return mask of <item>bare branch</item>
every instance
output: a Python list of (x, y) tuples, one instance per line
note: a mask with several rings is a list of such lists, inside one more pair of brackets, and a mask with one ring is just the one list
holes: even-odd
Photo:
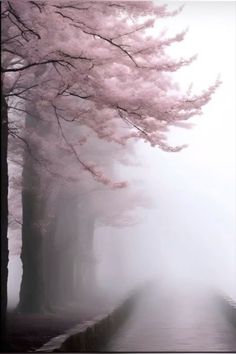
[(19, 37), (21, 37), (21, 35), (19, 34), (15, 35), (13, 37), (7, 38), (2, 40), (2, 44), (8, 43), (9, 42)]
[(25, 70), (31, 67), (38, 66), (38, 65), (51, 64), (58, 64), (64, 66), (66, 65), (62, 63), (66, 63), (68, 65), (74, 66), (70, 63), (69, 63), (64, 60), (48, 59), (50, 60), (28, 64), (22, 67), (18, 68), (4, 69), (3, 67), (1, 71), (4, 73), (5, 72), (16, 72)]
[(76, 20), (71, 17), (67, 15), (66, 15), (59, 11), (55, 11), (55, 13), (56, 13), (63, 17), (64, 18), (68, 19), (74, 22)]
[(68, 140), (65, 134), (64, 133), (60, 120), (60, 118), (57, 113), (55, 106), (54, 108), (55, 114), (60, 131), (63, 138), (65, 142), (72, 152), (77, 161), (82, 165), (85, 170), (89, 172), (96, 178), (98, 178), (99, 177), (94, 170), (87, 165), (87, 164), (82, 161), (74, 147)]
[(85, 33), (99, 38), (107, 42), (113, 46), (114, 46), (119, 49), (130, 58), (133, 63), (134, 63), (137, 68), (138, 66), (138, 65), (130, 53), (122, 47), (123, 46), (118, 44), (114, 42), (113, 43), (113, 39), (110, 39), (103, 36), (97, 33), (94, 33), (88, 32), (84, 30), (81, 30)]
[(124, 6), (123, 6), (119, 4), (120, 5), (116, 4), (108, 4), (108, 6), (113, 7), (124, 8)]
[(41, 39), (40, 35), (36, 32), (27, 26), (20, 17), (17, 13), (13, 7), (8, 0), (9, 11), (20, 24), (23, 28), (24, 28), (29, 32), (34, 35), (39, 39)]
[(76, 94), (72, 92), (66, 90), (65, 93), (68, 93), (69, 95), (83, 99), (88, 99), (94, 96), (90, 95), (84, 96), (77, 94)]
[[(15, 81), (16, 82), (14, 82), (9, 90), (6, 91), (11, 92), (16, 88), (16, 86), (19, 81), (21, 77), (21, 73), (20, 72)], [(5, 96), (6, 98), (6, 93)]]
[(17, 22), (16, 23), (10, 15), (8, 15), (9, 20), (17, 27), (21, 34), (20, 33), (20, 37), (24, 39), (24, 40), (28, 42), (30, 40), (28, 40), (26, 36), (25, 38), (25, 33), (27, 32), (26, 30), (22, 30), (20, 26), (19, 26)]
[(66, 118), (60, 113), (57, 111), (64, 111), (66, 110), (56, 107), (52, 102), (52, 106), (54, 109), (54, 111), (57, 116), (63, 120), (67, 122), (72, 122), (77, 121), (78, 117), (79, 117), (87, 113), (89, 112), (87, 111), (82, 112), (72, 119), (68, 119)]
[[(138, 126), (133, 122), (131, 121), (121, 113), (121, 110), (127, 112), (129, 114), (131, 113), (129, 112), (125, 109), (118, 106), (117, 105), (118, 112), (121, 118), (129, 124), (134, 127), (139, 131), (146, 136), (149, 136), (147, 132)], [(134, 113), (132, 114), (136, 114), (138, 113)]]
[(38, 86), (38, 84), (36, 84), (31, 86), (27, 88), (26, 88), (21, 91), (16, 93), (11, 93), (4, 96), (6, 97), (13, 96), (17, 96), (21, 97), (19, 95), (33, 88)]
[(32, 114), (32, 113), (27, 111), (27, 110), (11, 106), (8, 106), (8, 109), (13, 109), (17, 111), (25, 113), (31, 116), (32, 117), (37, 118), (39, 118), (33, 115)]
[(27, 151), (35, 162), (36, 162), (42, 167), (51, 175), (57, 178), (63, 179), (63, 177), (59, 174), (56, 172), (50, 170), (45, 163), (41, 162), (43, 161), (34, 156), (34, 154), (33, 154), (30, 146), (27, 140), (21, 136), (14, 132), (10, 132), (10, 134), (11, 136), (16, 138), (23, 142), (27, 148)]
[(80, 59), (81, 60), (90, 61), (94, 60), (92, 58), (88, 58), (81, 55), (77, 56), (74, 56), (72, 55), (59, 50), (58, 49), (57, 53), (67, 58), (73, 59), (76, 60)]
[(121, 34), (117, 36), (112, 38), (112, 40), (115, 40), (124, 36), (126, 36), (137, 32), (147, 27), (145, 26), (147, 25), (143, 25), (143, 26), (138, 27), (135, 29), (129, 32), (127, 32), (123, 34)]
[(60, 9), (67, 9), (80, 10), (78, 11), (83, 10), (87, 10), (92, 6), (81, 8), (71, 5), (53, 5), (53, 7)]
[(37, 7), (40, 12), (41, 13), (42, 13), (42, 9), (44, 5), (45, 4), (38, 5), (40, 4), (34, 1), (30, 1), (28, 2)]

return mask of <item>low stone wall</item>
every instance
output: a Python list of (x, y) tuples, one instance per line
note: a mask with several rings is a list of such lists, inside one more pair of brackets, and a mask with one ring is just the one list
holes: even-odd
[(121, 325), (127, 318), (132, 310), (134, 304), (139, 292), (133, 292), (128, 298), (119, 305), (113, 309), (107, 314), (101, 315), (95, 318), (91, 321), (88, 321), (75, 327), (68, 331), (66, 333), (51, 339), (51, 340), (40, 348), (35, 351), (40, 352), (91, 352), (95, 351), (104, 344), (105, 344), (110, 337)]
[(235, 301), (231, 298), (226, 295), (221, 295), (219, 298), (220, 304), (228, 320), (236, 327), (236, 301)]

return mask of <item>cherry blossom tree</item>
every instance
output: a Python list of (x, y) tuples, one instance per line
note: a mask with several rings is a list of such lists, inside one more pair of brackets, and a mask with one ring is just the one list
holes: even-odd
[[(6, 193), (4, 200), (6, 214), (3, 221), (5, 226), (2, 236), (4, 260), (2, 266), (6, 291), (7, 267), (7, 160), (7, 133), (25, 144), (25, 153), (23, 173), (27, 187), (27, 201), (23, 192), (23, 228), (27, 229), (22, 242), (31, 242), (31, 251), (33, 246), (29, 236), (34, 234), (33, 222), (25, 209), (37, 204), (36, 218), (47, 218), (42, 211), (47, 202), (43, 197), (46, 180), (62, 179), (65, 183), (72, 182), (82, 188), (84, 180), (90, 184), (97, 182), (111, 189), (127, 188), (127, 181), (116, 180), (116, 175), (111, 173), (111, 169), (106, 169), (101, 158), (93, 160), (86, 148), (94, 136), (110, 145), (115, 144), (126, 150), (130, 142), (140, 139), (167, 152), (179, 152), (184, 146), (170, 146), (167, 141), (168, 131), (171, 126), (188, 127), (188, 121), (191, 117), (202, 114), (202, 107), (208, 103), (220, 82), (218, 81), (200, 93), (182, 92), (170, 74), (191, 63), (195, 58), (170, 58), (166, 49), (174, 43), (184, 40), (185, 30), (172, 38), (165, 37), (163, 33), (152, 33), (151, 29), (157, 21), (168, 16), (176, 16), (181, 9), (169, 13), (168, 7), (145, 1), (98, 2), (73, 0), (25, 1), (2, 1), (2, 19), (3, 23), (2, 44), (2, 90), (4, 138), (4, 189)], [(16, 130), (14, 126), (16, 113), (21, 118), (22, 126)], [(22, 260), (26, 267), (32, 257), (28, 254), (23, 256)], [(36, 233), (40, 245), (42, 241), (42, 228)], [(35, 197), (35, 190), (30, 189), (29, 185), (37, 186), (40, 180), (40, 185)], [(110, 167), (117, 156), (116, 149), (111, 161), (108, 152)], [(5, 291), (2, 312), (6, 306), (6, 293)], [(100, 217), (110, 217), (104, 210)], [(35, 263), (37, 269), (43, 260), (39, 257), (40, 261)], [(33, 263), (37, 259), (38, 253), (33, 256)]]
[[(202, 106), (208, 102), (219, 82), (211, 86), (199, 95), (180, 92), (168, 73), (177, 70), (193, 61), (194, 57), (187, 59), (171, 59), (164, 50), (173, 43), (184, 39), (185, 31), (172, 38), (162, 38), (162, 34), (158, 36), (147, 34), (147, 29), (153, 26), (156, 20), (162, 17), (175, 15), (178, 11), (170, 14), (165, 6), (155, 6), (150, 2), (127, 2), (115, 3), (79, 2), (73, 1), (69, 3), (61, 1), (39, 2), (27, 1), (23, 3), (13, 1), (7, 2), (3, 12), (8, 31), (5, 39), (3, 35), (3, 53), (11, 56), (10, 64), (2, 69), (7, 82), (8, 74), (27, 72), (22, 78), (18, 78), (18, 84), (10, 95), (24, 95), (19, 90), (19, 84), (29, 90), (31, 95), (37, 99), (37, 104), (44, 106), (43, 115), (46, 109), (60, 120), (76, 120), (94, 130), (100, 138), (125, 144), (129, 138), (141, 138), (156, 146), (168, 151), (179, 151), (182, 147), (170, 147), (165, 141), (169, 126), (183, 123), (191, 117), (201, 113)], [(116, 132), (116, 125), (121, 119), (132, 129), (126, 129), (120, 137)], [(46, 70), (35, 79), (34, 68), (40, 65), (48, 66)], [(90, 168), (97, 179), (109, 183), (93, 170), (93, 166), (85, 165), (84, 168)], [(107, 20), (101, 23), (101, 17)]]

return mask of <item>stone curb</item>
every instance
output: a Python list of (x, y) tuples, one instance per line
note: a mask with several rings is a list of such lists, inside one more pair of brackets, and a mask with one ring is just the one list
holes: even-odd
[(222, 295), (220, 298), (220, 302), (223, 310), (228, 320), (236, 327), (236, 301), (235, 301), (230, 297), (226, 295)]
[(86, 352), (98, 350), (98, 347), (106, 343), (110, 336), (115, 332), (128, 316), (132, 309), (137, 293), (132, 293), (128, 298), (119, 305), (109, 311), (108, 314), (102, 314), (96, 317), (92, 321), (87, 321), (74, 327), (63, 334), (53, 338), (48, 342), (38, 349), (37, 348), (36, 352)]

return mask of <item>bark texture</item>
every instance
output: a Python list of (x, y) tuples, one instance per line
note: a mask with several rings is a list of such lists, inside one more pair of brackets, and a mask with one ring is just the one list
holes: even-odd
[(8, 267), (8, 240), (7, 236), (8, 224), (8, 167), (7, 160), (8, 138), (8, 123), (7, 104), (4, 95), (1, 89), (1, 343), (5, 343), (6, 329), (6, 321), (7, 299), (7, 289)]

